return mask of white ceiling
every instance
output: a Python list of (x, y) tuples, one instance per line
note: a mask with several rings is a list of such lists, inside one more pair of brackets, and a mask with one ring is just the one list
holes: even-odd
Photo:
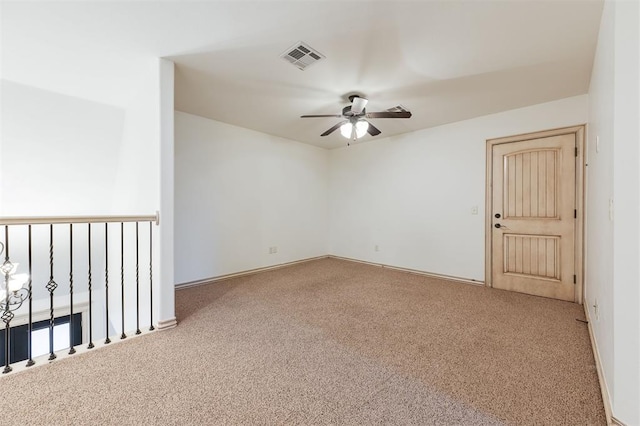
[[(346, 141), (337, 132), (325, 138), (319, 134), (340, 120), (335, 118), (301, 119), (300, 114), (337, 114), (348, 102), (346, 95), (357, 92), (370, 99), (367, 111), (379, 111), (401, 104), (413, 113), (412, 119), (379, 119), (371, 121), (383, 132), (378, 138), (520, 107), (586, 93), (588, 88), (602, 7), (602, 0), (410, 1), (235, 1), (112, 2), (108, 1), (72, 2), (2, 2), (2, 76), (10, 80), (116, 104), (129, 95), (131, 88), (121, 84), (116, 87), (95, 83), (121, 73), (121, 82), (138, 62), (151, 56), (171, 58), (176, 64), (176, 109), (255, 130), (328, 148), (343, 146)], [(302, 40), (327, 57), (302, 72), (279, 57), (288, 47)]]

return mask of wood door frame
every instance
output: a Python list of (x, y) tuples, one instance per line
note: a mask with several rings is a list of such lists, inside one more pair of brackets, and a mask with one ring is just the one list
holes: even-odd
[(574, 134), (577, 148), (576, 165), (576, 186), (575, 191), (577, 215), (575, 226), (575, 252), (574, 256), (576, 280), (574, 292), (574, 303), (583, 304), (584, 284), (584, 224), (585, 214), (584, 203), (585, 149), (585, 125), (583, 125), (554, 129), (486, 140), (486, 182), (485, 191), (486, 195), (485, 214), (485, 286), (493, 288), (492, 277), (492, 240), (493, 226), (492, 207), (493, 187), (492, 183), (493, 177), (493, 147), (497, 145), (568, 134)]

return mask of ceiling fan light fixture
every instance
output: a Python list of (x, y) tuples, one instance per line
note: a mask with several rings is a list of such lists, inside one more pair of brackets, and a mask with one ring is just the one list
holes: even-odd
[(347, 122), (340, 127), (340, 131), (342, 136), (348, 139), (350, 139), (352, 135), (353, 126), (351, 122)]
[(357, 138), (361, 138), (362, 137), (366, 134), (369, 127), (369, 123), (366, 121), (358, 121), (355, 126), (356, 128), (356, 132)]
[[(343, 137), (350, 139), (357, 139), (361, 138), (366, 134), (370, 124), (366, 121), (358, 121), (354, 124), (350, 122), (345, 123), (340, 127), (340, 131)], [(355, 135), (353, 134), (355, 129)]]

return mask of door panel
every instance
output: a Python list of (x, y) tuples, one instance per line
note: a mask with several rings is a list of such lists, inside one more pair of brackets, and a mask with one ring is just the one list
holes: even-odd
[(575, 134), (562, 135), (494, 145), (492, 151), (492, 210), (493, 218), (492, 239), (492, 287), (565, 300), (574, 300), (575, 249), (575, 149), (576, 145)]
[(508, 179), (504, 179), (504, 217), (549, 218), (556, 218), (557, 214), (555, 201), (557, 196), (556, 191), (555, 173), (558, 162), (559, 150), (543, 150), (520, 152), (506, 155), (504, 160)]
[(503, 242), (505, 255), (504, 269), (504, 273), (517, 274), (530, 277), (560, 280), (559, 257), (559, 245), (560, 239), (555, 236), (539, 236), (508, 234), (505, 233)]

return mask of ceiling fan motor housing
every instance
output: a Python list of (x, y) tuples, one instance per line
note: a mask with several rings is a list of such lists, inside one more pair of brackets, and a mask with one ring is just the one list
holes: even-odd
[[(342, 115), (346, 117), (354, 116), (355, 115), (351, 113), (352, 107), (352, 105), (347, 105), (349, 106), (344, 107), (342, 111)], [(360, 114), (357, 114), (357, 116), (361, 116), (365, 115), (366, 112), (364, 108)]]

